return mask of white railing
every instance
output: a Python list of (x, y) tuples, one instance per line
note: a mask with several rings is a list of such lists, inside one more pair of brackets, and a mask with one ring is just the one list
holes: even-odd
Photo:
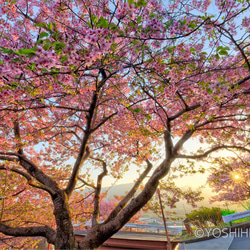
[(245, 211), (237, 213), (227, 215), (223, 216), (222, 217), (224, 222), (226, 223), (230, 222), (231, 223), (232, 221), (248, 217), (250, 217), (250, 210), (246, 210), (248, 211)]

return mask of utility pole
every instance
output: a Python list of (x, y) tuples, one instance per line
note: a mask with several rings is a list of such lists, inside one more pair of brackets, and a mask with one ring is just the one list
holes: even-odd
[(167, 243), (167, 248), (168, 250), (172, 250), (172, 246), (170, 240), (167, 228), (165, 217), (162, 204), (160, 193), (160, 191), (161, 190), (157, 189), (157, 193), (159, 198), (160, 205), (163, 219), (165, 229), (168, 245)]

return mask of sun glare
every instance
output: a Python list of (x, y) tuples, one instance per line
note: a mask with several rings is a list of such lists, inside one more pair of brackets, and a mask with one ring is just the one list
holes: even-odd
[(240, 174), (238, 173), (233, 173), (232, 175), (232, 179), (233, 179), (238, 182), (239, 181), (242, 179)]

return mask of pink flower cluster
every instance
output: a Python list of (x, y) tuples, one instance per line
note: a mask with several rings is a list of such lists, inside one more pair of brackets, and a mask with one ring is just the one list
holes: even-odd
[(248, 29), (249, 31), (250, 23), (250, 17), (245, 17), (242, 21), (242, 26)]
[(52, 67), (56, 65), (57, 56), (54, 50), (50, 49), (52, 50), (47, 51), (40, 47), (36, 50), (36, 56), (33, 58), (33, 62), (36, 63), (37, 67), (39, 68), (48, 67)]
[(94, 29), (90, 29), (88, 32), (88, 33), (85, 37), (85, 41), (88, 43), (92, 43), (92, 44), (97, 42), (99, 39), (99, 38), (104, 36), (108, 34), (108, 30), (106, 29), (99, 28), (95, 30)]
[(125, 3), (121, 4), (119, 8), (117, 10), (115, 15), (117, 19), (121, 19), (128, 15), (128, 16), (132, 16), (132, 14), (131, 10), (133, 9), (133, 5), (129, 5), (128, 3)]
[(145, 28), (149, 28), (148, 27), (153, 30), (156, 31), (164, 31), (164, 25), (161, 20), (160, 20), (155, 17), (154, 16), (151, 20), (147, 21), (146, 26), (145, 24)]

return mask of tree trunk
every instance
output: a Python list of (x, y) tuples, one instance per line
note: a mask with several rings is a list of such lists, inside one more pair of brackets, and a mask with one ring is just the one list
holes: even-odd
[(75, 249), (79, 249), (79, 247), (78, 243), (75, 238), (70, 212), (68, 202), (68, 198), (64, 191), (60, 191), (53, 197), (54, 209), (54, 214), (56, 219), (57, 233), (55, 243), (55, 249), (68, 249), (72, 250)]
[(112, 232), (111, 233), (107, 231), (102, 229), (100, 225), (96, 225), (79, 244), (80, 248), (80, 249), (87, 250), (92, 250), (97, 249), (108, 239), (116, 232), (117, 232), (117, 230)]

